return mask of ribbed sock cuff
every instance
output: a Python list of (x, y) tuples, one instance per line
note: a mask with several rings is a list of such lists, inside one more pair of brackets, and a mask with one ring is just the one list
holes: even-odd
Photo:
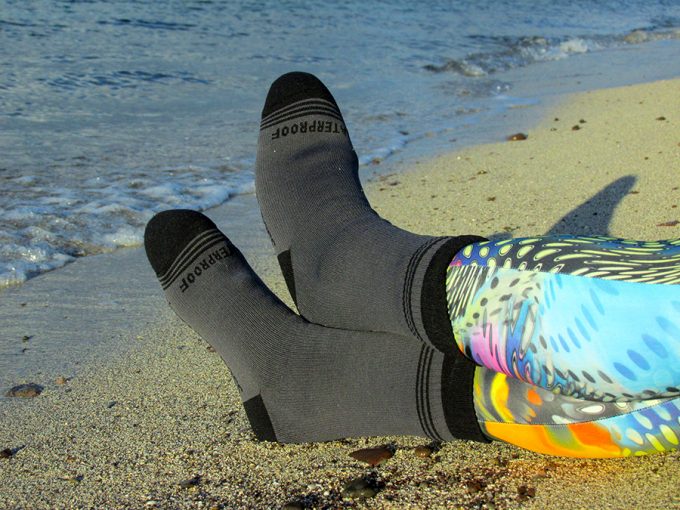
[(474, 376), (477, 365), (455, 350), (453, 354), (445, 357), (442, 369), (441, 389), (442, 393), (442, 405), (447, 426), (450, 432), (455, 438), (487, 443), (491, 441), (483, 433), (479, 425), (474, 405)]
[(422, 284), (419, 299), (411, 302), (412, 307), (420, 306), (420, 323), (426, 340), (437, 349), (446, 354), (451, 354), (456, 347), (449, 316), (446, 293), (446, 274), (447, 268), (456, 253), (469, 244), (486, 241), (486, 239), (478, 236), (464, 235), (443, 240), (443, 243), (438, 245), (427, 266), (422, 277)]

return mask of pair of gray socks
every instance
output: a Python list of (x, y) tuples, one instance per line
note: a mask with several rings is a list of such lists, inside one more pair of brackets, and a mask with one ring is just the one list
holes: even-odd
[(335, 100), (320, 81), (307, 73), (288, 73), (272, 84), (263, 112), (257, 160), (256, 187), (263, 218), (272, 239), (286, 282), (301, 315), (296, 315), (268, 290), (237, 250), (209, 219), (193, 210), (162, 211), (151, 220), (145, 234), (145, 247), (150, 261), (175, 312), (217, 350), (227, 364), (239, 388), (249, 420), (259, 439), (298, 442), (336, 439), (341, 437), (406, 434), (445, 440), (456, 437), (484, 440), (476, 420), (472, 396), (473, 365), (456, 350), (448, 318), (444, 283), (447, 264), (458, 250), (480, 237), (434, 238), (407, 233), (382, 219), (370, 208), (359, 183), (357, 159)]

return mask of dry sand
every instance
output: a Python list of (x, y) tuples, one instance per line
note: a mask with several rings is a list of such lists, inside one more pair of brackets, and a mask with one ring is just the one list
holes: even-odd
[[(15, 452), (10, 458), (0, 458), (0, 508), (276, 508), (297, 500), (299, 508), (618, 508), (680, 508), (680, 452), (621, 460), (578, 460), (543, 456), (498, 443), (483, 445), (452, 441), (428, 458), (417, 457), (413, 447), (429, 443), (421, 438), (388, 437), (288, 446), (254, 441), (230, 378), (218, 356), (208, 350), (206, 344), (165, 309), (158, 298), (159, 318), (147, 329), (129, 335), (130, 351), (119, 359), (84, 369), (64, 385), (49, 384), (40, 396), (32, 399), (4, 399), (0, 404), (0, 450), (8, 448)], [(523, 141), (484, 145), (412, 165), (415, 170), (388, 175), (366, 186), (369, 198), (381, 214), (402, 227), (432, 234), (471, 233), (497, 237), (558, 233), (597, 233), (641, 239), (680, 238), (680, 125), (680, 80), (590, 92), (568, 97)], [(362, 501), (343, 500), (341, 490), (351, 479), (373, 474), (384, 486), (376, 496)], [(395, 456), (374, 470), (348, 456), (355, 449), (390, 443), (397, 447)], [(279, 295), (285, 296), (285, 288), (271, 258), (260, 257), (252, 263)]]

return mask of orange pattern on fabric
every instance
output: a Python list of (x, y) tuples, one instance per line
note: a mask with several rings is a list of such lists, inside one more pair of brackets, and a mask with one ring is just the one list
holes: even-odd
[(533, 388), (528, 390), (527, 395), (529, 402), (533, 404), (538, 406), (542, 404), (542, 400), (539, 394), (538, 394)]
[(582, 423), (550, 426), (489, 422), (484, 422), (484, 426), (489, 434), (494, 437), (535, 452), (553, 455), (572, 457), (591, 458), (609, 458), (626, 456), (626, 452), (614, 444), (610, 434), (604, 428), (592, 423)]

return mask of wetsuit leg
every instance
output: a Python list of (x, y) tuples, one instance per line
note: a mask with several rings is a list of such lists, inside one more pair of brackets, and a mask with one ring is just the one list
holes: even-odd
[(529, 450), (552, 455), (576, 457), (599, 458), (622, 457), (677, 450), (680, 438), (680, 398), (671, 398), (630, 402), (594, 402), (564, 396), (484, 368), (477, 368), (474, 385), (475, 408), (482, 430), (491, 438), (504, 441)]
[(680, 396), (680, 240), (652, 242), (643, 242), (601, 237), (554, 236), (478, 243), (468, 246), (454, 257), (447, 271), (447, 297), (454, 337), (460, 350), (477, 363), (493, 370), (544, 388), (582, 399), (601, 401), (630, 401)]

